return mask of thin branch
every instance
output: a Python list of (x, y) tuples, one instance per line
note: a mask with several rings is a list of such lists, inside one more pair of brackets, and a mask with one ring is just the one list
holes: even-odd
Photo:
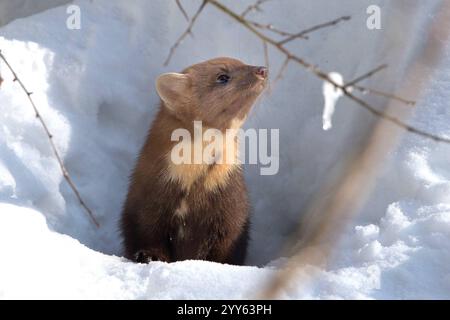
[(307, 39), (306, 35), (315, 31), (328, 27), (334, 26), (339, 23), (343, 21), (349, 21), (351, 18), (351, 16), (343, 16), (341, 17), (336, 19), (332, 21), (320, 24), (304, 30), (293, 35), (279, 42), (280, 45), (283, 45), (296, 39), (301, 38), (306, 38)]
[(262, 11), (261, 6), (263, 4), (266, 2), (267, 2), (271, 0), (257, 0), (254, 4), (250, 5), (241, 13), (241, 17), (244, 18), (245, 18), (246, 15), (253, 11), (257, 11), (261, 12)]
[(338, 84), (329, 77), (328, 74), (321, 70), (316, 66), (293, 54), (280, 43), (269, 37), (259, 31), (245, 19), (218, 1), (216, 0), (206, 0), (218, 9), (232, 18), (249, 30), (256, 36), (274, 47), (282, 53), (289, 59), (294, 61), (319, 78), (333, 85), (337, 88), (341, 89), (345, 96), (357, 103), (360, 106), (364, 108), (374, 115), (392, 123), (410, 132), (435, 141), (440, 142), (450, 143), (450, 138), (441, 137), (414, 127), (397, 118), (378, 110), (349, 92), (345, 86)]
[(209, 1), (205, 0), (204, 0), (200, 6), (197, 11), (191, 19), (189, 24), (186, 30), (184, 31), (171, 48), (169, 54), (164, 63), (164, 67), (168, 65), (175, 51), (185, 38), (187, 35), (191, 34), (192, 29), (198, 17), (204, 8), (206, 4)]
[(450, 138), (442, 137), (424, 131), (416, 128), (410, 125), (395, 117), (378, 110), (371, 106), (363, 100), (358, 98), (352, 94), (345, 90), (345, 95), (366, 109), (374, 115), (379, 117), (392, 123), (404, 129), (409, 132), (414, 133), (423, 137), (428, 138), (437, 142), (442, 142), (450, 144)]
[[(293, 34), (294, 33), (287, 32), (275, 27), (275, 26), (269, 23), (267, 24), (263, 24), (255, 21), (247, 20), (250, 23), (254, 26), (260, 29), (264, 29), (279, 35), (285, 37), (292, 36)], [(307, 39), (307, 37), (302, 37), (303, 39)]]
[(181, 12), (187, 21), (189, 21), (189, 18), (180, 0), (175, 0), (178, 7)]
[(417, 103), (415, 101), (407, 100), (403, 98), (391, 94), (376, 90), (357, 85), (357, 83), (361, 82), (367, 78), (371, 77), (378, 72), (388, 67), (384, 64), (353, 80), (345, 84), (345, 88), (349, 88), (347, 89), (353, 88), (359, 91), (364, 94), (370, 93), (370, 94), (382, 96), (391, 99), (396, 100), (403, 103), (407, 105), (413, 106)]
[(68, 172), (58, 151), (54, 142), (53, 137), (46, 123), (42, 117), (31, 96), (34, 94), (27, 89), (24, 84), (18, 76), (3, 54), (0, 49), (0, 57), (5, 63), (8, 68), (11, 72), (14, 78), (14, 81), (19, 83), (20, 86), (23, 90), (27, 96), (30, 103), (35, 113), (36, 118), (38, 119), (42, 126), (48, 138), (53, 152), (57, 160), (61, 170), (64, 178), (67, 182), (70, 187), (77, 198), (80, 204), (84, 209), (93, 223), (97, 228), (100, 226), (94, 215), (92, 211), (86, 204), (80, 194)]
[(368, 72), (364, 74), (345, 84), (345, 87), (348, 88), (368, 78), (373, 76), (375, 74), (387, 68), (388, 66), (387, 64), (383, 64)]
[(396, 100), (410, 106), (414, 106), (416, 105), (416, 101), (408, 100), (401, 97), (399, 97), (393, 94), (387, 93), (377, 90), (357, 85), (355, 85), (351, 86), (364, 94), (369, 94), (378, 95), (387, 98), (391, 99)]

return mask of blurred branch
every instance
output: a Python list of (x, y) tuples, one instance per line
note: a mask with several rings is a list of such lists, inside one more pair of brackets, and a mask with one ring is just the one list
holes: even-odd
[[(260, 5), (266, 1), (257, 1), (254, 5), (250, 6), (240, 15), (224, 5), (218, 0), (204, 0), (212, 5), (247, 29), (264, 43), (264, 55), (267, 64), (268, 46), (272, 46), (286, 57), (275, 80), (281, 79), (290, 62), (294, 62), (318, 78), (333, 85), (347, 97), (361, 107), (368, 111), (378, 119), (375, 128), (365, 144), (346, 161), (345, 168), (338, 177), (319, 192), (315, 201), (308, 212), (310, 216), (316, 218), (320, 215), (320, 220), (312, 228), (305, 224), (309, 229), (305, 234), (303, 246), (294, 254), (271, 282), (263, 298), (278, 298), (281, 290), (286, 289), (307, 265), (322, 266), (327, 263), (342, 231), (364, 202), (365, 197), (369, 194), (378, 172), (379, 166), (383, 161), (387, 152), (391, 150), (403, 131), (401, 129), (438, 142), (450, 143), (450, 138), (441, 137), (414, 127), (406, 123), (400, 118), (395, 117), (384, 111), (380, 111), (352, 93), (350, 87), (364, 93), (376, 94), (390, 99), (387, 103), (387, 111), (393, 110), (395, 100), (411, 105), (415, 102), (387, 93), (363, 87), (357, 84), (371, 77), (387, 67), (382, 65), (343, 85), (336, 84), (324, 71), (288, 50), (284, 45), (298, 38), (305, 38), (307, 34), (349, 20), (349, 15), (310, 28), (289, 36), (281, 41), (277, 41), (264, 33), (264, 31), (272, 31), (269, 25), (260, 24), (246, 19), (246, 15), (252, 11), (261, 11)], [(447, 10), (439, 11), (439, 17), (433, 29), (421, 57), (409, 73), (403, 86), (403, 93), (410, 95), (418, 94), (424, 87), (427, 79), (436, 65), (436, 52), (442, 52), (443, 39), (448, 39), (449, 28), (443, 27), (443, 22), (450, 20), (450, 6), (447, 5)], [(412, 109), (402, 110), (403, 114)]]
[(204, 8), (208, 0), (204, 0), (194, 15), (190, 20), (189, 24), (187, 28), (177, 40), (173, 46), (171, 48), (169, 54), (164, 63), (164, 67), (168, 65), (175, 51), (185, 38), (187, 35), (191, 34), (192, 30), (193, 27), (198, 17)]
[[(268, 46), (266, 42), (262, 41), (263, 45), (264, 57), (265, 62), (265, 66), (267, 69), (268, 71), (270, 68), (270, 60), (269, 55)], [(269, 95), (271, 91), (272, 90), (272, 86), (270, 81), (268, 81), (267, 92)]]
[[(385, 158), (386, 153), (393, 149), (400, 137), (402, 132), (398, 127), (390, 126), (384, 121), (378, 121), (374, 129), (364, 145), (353, 152), (353, 156), (348, 158), (345, 164), (345, 168), (337, 178), (330, 182), (318, 193), (313, 203), (306, 214), (309, 223), (304, 223), (299, 231), (305, 234), (302, 245), (270, 282), (261, 298), (276, 298), (294, 282), (303, 284), (317, 272), (317, 267), (321, 267), (327, 264), (344, 228), (348, 227), (350, 219), (354, 217), (361, 208), (374, 185), (381, 165)], [(447, 22), (450, 21), (450, 5), (441, 4), (436, 17), (431, 25), (423, 51), (407, 72), (405, 80), (401, 85), (401, 93), (408, 95), (417, 94), (424, 90), (438, 64), (450, 35), (450, 28), (446, 27)], [(387, 110), (395, 108), (395, 102), (388, 100)], [(289, 244), (291, 248), (295, 245), (293, 237)], [(409, 115), (409, 111), (404, 109), (403, 116)], [(305, 268), (307, 265), (315, 268)]]
[(97, 228), (101, 227), (93, 214), (92, 210), (86, 205), (67, 170), (53, 140), (53, 136), (50, 131), (46, 123), (42, 117), (32, 98), (33, 93), (28, 90), (27, 89), (24, 84), (18, 76), (3, 54), (0, 49), (0, 59), (3, 60), (6, 65), (11, 72), (14, 78), (13, 82), (18, 82), (20, 86), (26, 94), (29, 101), (35, 113), (36, 118), (38, 119), (42, 126), (48, 138), (53, 152), (57, 160), (63, 175), (68, 184), (77, 198), (80, 204), (84, 209), (88, 215), (92, 222)]

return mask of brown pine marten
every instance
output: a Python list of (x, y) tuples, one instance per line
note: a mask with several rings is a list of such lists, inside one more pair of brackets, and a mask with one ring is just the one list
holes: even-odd
[[(172, 158), (173, 149), (177, 142), (172, 139), (172, 133), (181, 128), (195, 136), (195, 122), (201, 121), (202, 129), (213, 128), (224, 132), (228, 129), (239, 128), (245, 120), (252, 106), (266, 86), (268, 71), (265, 67), (247, 65), (238, 60), (229, 58), (218, 58), (190, 66), (181, 73), (165, 73), (156, 80), (156, 88), (161, 100), (161, 105), (140, 154), (132, 176), (127, 197), (122, 214), (121, 229), (124, 238), (125, 256), (129, 259), (142, 263), (153, 261), (171, 262), (189, 259), (196, 259), (235, 264), (243, 264), (245, 259), (249, 228), (249, 206), (247, 192), (242, 171), (238, 162), (230, 163), (226, 161), (175, 163)], [(238, 140), (235, 136), (231, 143), (227, 142), (220, 151), (210, 154), (215, 160), (223, 158), (229, 152), (237, 156)]]

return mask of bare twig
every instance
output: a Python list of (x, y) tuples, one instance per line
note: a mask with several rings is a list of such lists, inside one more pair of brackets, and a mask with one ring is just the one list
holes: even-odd
[(373, 76), (375, 74), (387, 68), (388, 66), (387, 64), (383, 64), (368, 72), (364, 74), (345, 84), (345, 87), (348, 88), (368, 78)]
[[(272, 32), (279, 35), (285, 37), (294, 35), (292, 34), (294, 33), (287, 32), (275, 27), (274, 25), (269, 23), (267, 24), (263, 24), (255, 21), (247, 20), (250, 23), (254, 26), (260, 29), (264, 29)], [(303, 39), (307, 39), (307, 37), (302, 37)]]
[(176, 3), (178, 7), (187, 21), (189, 21), (189, 18), (180, 0), (176, 0)]
[(357, 85), (355, 85), (351, 86), (364, 94), (369, 94), (378, 95), (387, 98), (391, 99), (396, 100), (410, 106), (415, 106), (416, 102), (414, 101), (405, 99), (401, 97), (399, 97), (393, 94), (387, 93), (377, 90)]
[(250, 5), (241, 13), (241, 17), (245, 18), (246, 15), (253, 11), (257, 11), (261, 12), (262, 11), (261, 6), (263, 4), (266, 2), (271, 1), (269, 0), (257, 0), (254, 4)]
[(200, 6), (197, 11), (191, 19), (187, 28), (181, 35), (177, 40), (173, 46), (171, 48), (169, 54), (164, 63), (164, 67), (168, 65), (175, 51), (187, 35), (191, 34), (192, 30), (193, 27), (198, 17), (204, 8), (208, 0), (204, 0)]
[(316, 66), (297, 56), (291, 53), (288, 49), (283, 46), (283, 43), (278, 42), (257, 30), (257, 29), (244, 18), (225, 6), (220, 2), (216, 0), (205, 0), (224, 13), (238, 22), (250, 31), (261, 40), (266, 42), (282, 53), (289, 59), (295, 62), (319, 78), (333, 85), (337, 88), (341, 89), (345, 96), (357, 103), (360, 106), (364, 108), (374, 115), (392, 123), (410, 132), (435, 141), (440, 142), (450, 143), (450, 138), (441, 137), (414, 127), (395, 117), (378, 110), (349, 92), (344, 85), (340, 85), (331, 79), (326, 72), (323, 71)]
[(378, 110), (371, 106), (363, 100), (346, 91), (345, 95), (354, 101), (374, 115), (379, 117), (392, 123), (406, 130), (407, 131), (432, 140), (436, 142), (442, 142), (450, 144), (450, 138), (443, 137), (430, 133), (424, 131), (414, 127), (406, 123), (399, 119), (384, 112)]
[(284, 61), (278, 73), (273, 82), (273, 86), (274, 85), (280, 80), (281, 80), (284, 74), (285, 70), (286, 70), (289, 63), (290, 59), (288, 56)]
[(291, 41), (295, 39), (302, 39), (306, 40), (310, 38), (306, 35), (308, 34), (326, 27), (334, 26), (335, 25), (342, 21), (347, 21), (352, 18), (349, 16), (344, 16), (339, 18), (332, 21), (315, 26), (296, 33), (288, 32), (275, 27), (274, 25), (269, 23), (265, 24), (257, 22), (252, 20), (246, 19), (247, 22), (260, 29), (264, 29), (270, 31), (286, 38), (280, 41), (281, 45)]
[[(263, 45), (264, 56), (265, 62), (265, 66), (267, 69), (268, 71), (270, 68), (270, 63), (268, 47), (267, 43), (264, 41), (262, 41)], [(268, 83), (267, 93), (270, 94), (272, 89), (271, 83), (269, 80)], [(269, 75), (270, 77), (270, 74)]]
[(334, 26), (339, 23), (343, 21), (347, 21), (351, 19), (351, 16), (343, 16), (332, 21), (320, 24), (304, 30), (297, 33), (279, 42), (280, 45), (283, 45), (296, 39), (301, 38), (306, 38), (307, 40), (307, 34), (311, 33), (316, 31), (327, 27)]
[(23, 90), (27, 96), (30, 103), (35, 113), (36, 118), (38, 119), (42, 126), (48, 138), (53, 152), (57, 160), (63, 175), (68, 184), (77, 198), (80, 204), (84, 209), (93, 223), (97, 228), (101, 227), (93, 214), (92, 210), (88, 207), (82, 198), (67, 170), (54, 142), (53, 137), (47, 125), (41, 115), (32, 98), (33, 93), (28, 90), (27, 89), (24, 84), (18, 76), (3, 54), (0, 49), (0, 57), (4, 62), (14, 77), (14, 81), (19, 83), (20, 86)]
[(378, 72), (379, 72), (388, 67), (384, 64), (351, 81), (344, 85), (347, 89), (352, 88), (356, 89), (362, 93), (365, 94), (369, 93), (375, 95), (383, 96), (383, 97), (399, 101), (407, 105), (413, 106), (417, 103), (415, 101), (407, 100), (403, 98), (391, 94), (376, 90), (367, 88), (356, 84), (366, 79), (367, 78), (371, 77)]

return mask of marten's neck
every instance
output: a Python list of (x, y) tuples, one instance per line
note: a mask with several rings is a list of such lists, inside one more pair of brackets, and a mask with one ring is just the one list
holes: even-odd
[[(238, 157), (238, 141), (236, 136), (229, 135), (227, 140), (226, 130), (220, 130), (223, 134), (223, 143), (221, 149), (210, 154), (206, 150), (206, 146), (212, 141), (207, 141), (203, 140), (203, 132), (210, 128), (202, 123), (201, 128), (199, 133), (199, 122), (196, 126), (193, 122), (185, 122), (179, 119), (162, 105), (153, 123), (147, 143), (144, 150), (147, 155), (151, 155), (153, 163), (162, 170), (160, 177), (165, 180), (178, 183), (185, 191), (189, 191), (194, 184), (201, 183), (207, 191), (214, 191), (218, 188), (226, 184), (232, 172), (240, 169), (237, 159)], [(191, 152), (190, 156), (183, 155), (189, 160), (181, 163), (172, 160), (172, 150), (175, 146), (178, 149), (183, 149), (183, 152)], [(190, 135), (190, 139), (181, 139), (177, 141), (172, 141), (172, 133), (178, 129), (185, 129)], [(206, 160), (207, 156), (214, 157), (215, 161), (212, 163)], [(232, 124), (236, 129), (241, 123), (239, 120)], [(199, 146), (202, 147), (200, 155), (194, 153), (199, 151)], [(197, 158), (200, 157), (200, 164)]]

